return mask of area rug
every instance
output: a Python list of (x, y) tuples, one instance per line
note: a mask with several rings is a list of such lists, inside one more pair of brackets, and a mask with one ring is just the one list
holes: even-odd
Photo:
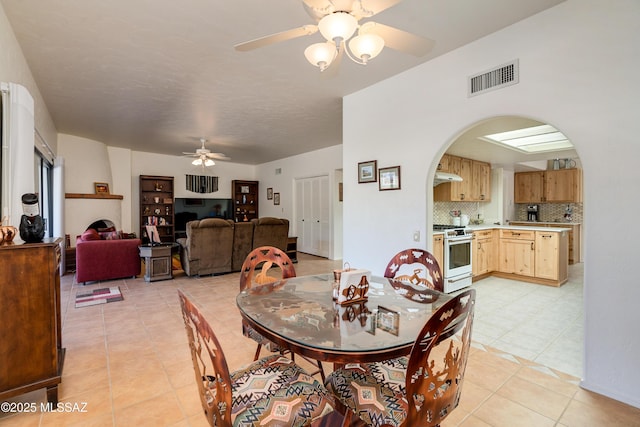
[(123, 300), (123, 297), (120, 291), (119, 287), (111, 287), (109, 288), (104, 288), (98, 289), (88, 292), (79, 293), (76, 295), (75, 306), (76, 308), (114, 302)]

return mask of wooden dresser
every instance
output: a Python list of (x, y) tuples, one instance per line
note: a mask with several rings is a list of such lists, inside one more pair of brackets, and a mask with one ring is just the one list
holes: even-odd
[(47, 388), (47, 401), (57, 404), (58, 394), (58, 385), (61, 381), (61, 377), (65, 351), (61, 345), (60, 276), (61, 250), (62, 239), (45, 239), (43, 243), (4, 245), (0, 246), (0, 397), (0, 401), (21, 394), (40, 389)]

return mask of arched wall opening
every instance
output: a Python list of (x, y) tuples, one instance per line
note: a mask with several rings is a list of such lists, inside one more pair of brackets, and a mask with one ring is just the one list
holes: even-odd
[[(526, 154), (483, 140), (482, 136), (508, 131), (549, 124), (562, 132), (562, 126), (544, 120), (520, 116), (494, 116), (477, 121), (465, 127), (443, 143), (430, 165), (426, 186), (427, 230), (432, 233), (435, 224), (452, 224), (451, 211), (463, 212), (471, 218), (470, 228), (508, 226), (512, 222), (527, 222), (527, 204), (514, 202), (514, 174), (520, 172), (552, 170), (556, 167), (583, 168), (576, 148), (533, 154)], [(434, 201), (434, 177), (444, 154), (484, 162), (491, 163), (491, 199), (487, 201)], [(576, 313), (570, 331), (565, 324), (558, 324), (558, 329), (568, 331), (579, 342), (572, 349), (574, 354), (563, 360), (554, 360), (547, 354), (524, 351), (517, 355), (541, 364), (578, 377), (583, 377), (584, 341), (583, 337), (584, 321), (582, 295), (584, 287), (583, 263), (584, 251), (578, 250), (579, 258), (569, 268), (569, 282), (556, 290), (558, 294), (574, 293), (575, 297), (567, 311)], [(561, 203), (539, 203), (539, 227), (551, 222), (556, 227), (579, 225), (580, 233), (576, 242), (583, 242), (585, 206), (582, 202)], [(509, 344), (499, 338), (478, 333), (481, 344), (490, 345), (494, 343), (502, 350), (509, 352)], [(434, 238), (430, 234), (427, 245), (433, 251)], [(525, 329), (519, 324), (512, 330), (503, 332), (506, 337), (516, 329)], [(482, 219), (484, 224), (473, 224), (473, 219)], [(568, 208), (571, 212), (570, 218), (566, 216)], [(554, 292), (552, 288), (541, 292)], [(554, 159), (564, 159), (558, 163)], [(482, 284), (482, 280), (473, 283)], [(522, 283), (530, 288), (530, 284)]]

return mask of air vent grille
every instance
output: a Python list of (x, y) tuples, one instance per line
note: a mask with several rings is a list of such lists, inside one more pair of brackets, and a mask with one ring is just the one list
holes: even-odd
[(469, 77), (468, 82), (468, 96), (474, 96), (489, 91), (519, 83), (519, 68), (518, 59), (511, 62), (497, 67), (488, 71)]

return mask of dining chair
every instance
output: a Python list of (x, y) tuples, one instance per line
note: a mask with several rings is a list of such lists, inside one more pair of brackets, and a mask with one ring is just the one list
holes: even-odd
[(407, 298), (417, 302), (426, 303), (433, 302), (434, 293), (429, 290), (435, 290), (440, 292), (444, 292), (444, 283), (441, 269), (437, 260), (430, 252), (423, 249), (412, 248), (398, 252), (390, 261), (387, 266), (384, 273), (384, 277), (388, 278), (390, 283), (397, 293), (401, 294)]
[(221, 427), (267, 425), (308, 426), (314, 424), (327, 425), (326, 419), (332, 417), (334, 410), (334, 401), (323, 385), (291, 360), (279, 354), (270, 355), (234, 372), (230, 372), (223, 351), (217, 338), (210, 325), (197, 308), (182, 292), (178, 291), (185, 326), (201, 402), (207, 420), (211, 426)]
[(336, 408), (345, 415), (345, 425), (359, 425), (405, 427), (419, 426), (424, 427), (438, 426), (457, 406), (459, 402), (470, 345), (475, 301), (475, 290), (471, 289), (461, 293), (441, 306), (426, 323), (418, 336), (409, 356), (374, 363), (348, 364), (329, 375), (325, 384), (327, 388), (336, 398)]
[[(251, 251), (246, 258), (242, 266), (240, 274), (240, 292), (248, 288), (270, 284), (278, 281), (296, 276), (294, 265), (286, 253), (278, 248), (270, 246), (262, 246)], [(254, 360), (258, 360), (263, 346), (271, 352), (282, 353), (288, 351), (255, 331), (243, 318), (242, 326), (243, 328), (243, 334), (257, 342), (257, 348), (254, 356)], [(315, 361), (305, 358), (310, 363), (317, 364), (318, 369), (312, 372), (312, 375), (319, 373), (324, 382), (325, 376), (321, 361)], [(268, 274), (271, 269), (274, 265), (280, 268), (279, 277), (275, 277)], [(259, 273), (255, 273), (260, 266)], [(292, 359), (296, 357), (291, 353)]]

